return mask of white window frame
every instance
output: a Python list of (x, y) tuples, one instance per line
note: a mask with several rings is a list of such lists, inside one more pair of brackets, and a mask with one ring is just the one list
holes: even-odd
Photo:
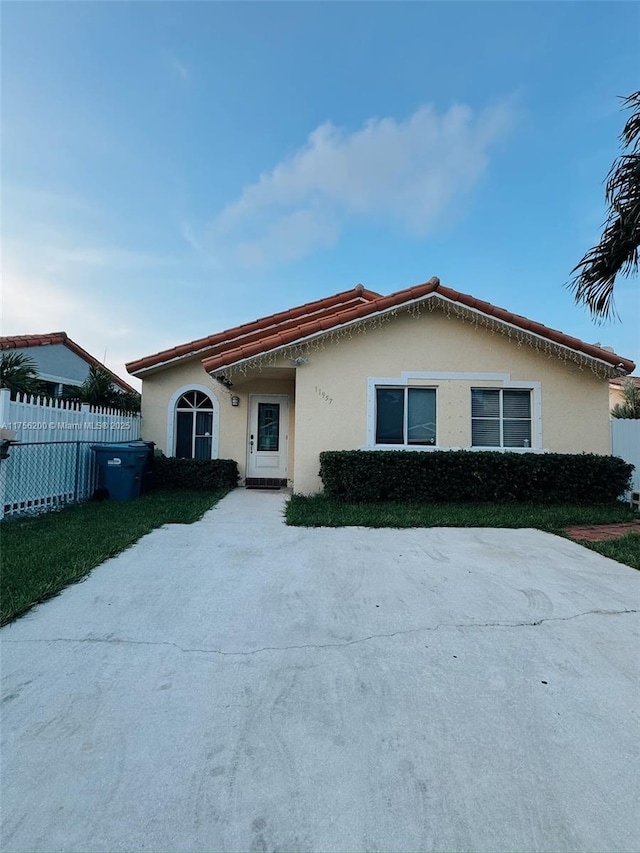
[[(366, 443), (360, 450), (391, 450), (432, 451), (445, 449), (458, 450), (462, 449), (474, 451), (490, 450), (497, 452), (543, 452), (542, 429), (541, 382), (530, 380), (511, 380), (511, 373), (494, 372), (402, 371), (399, 377), (367, 377), (367, 426)], [(442, 447), (438, 444), (439, 390), (447, 380), (490, 383), (487, 388), (521, 389), (530, 391), (532, 400), (531, 413), (531, 448), (471, 446), (471, 394), (468, 395), (468, 408), (466, 412), (460, 412), (460, 417), (468, 416), (469, 428), (469, 445), (465, 447)], [(427, 387), (436, 389), (436, 445), (413, 445), (401, 444), (375, 445), (376, 421), (376, 388), (411, 387)], [(425, 385), (409, 385), (414, 381), (419, 381)]]
[[(437, 388), (432, 386), (414, 385), (409, 385), (405, 383), (404, 385), (392, 384), (387, 385), (381, 384), (377, 384), (374, 390), (374, 420), (376, 420), (377, 394), (377, 390), (396, 390), (400, 388), (404, 391), (403, 420), (403, 442), (390, 444), (376, 444), (375, 440), (376, 434), (376, 424), (374, 421), (373, 432), (373, 445), (378, 449), (397, 448), (408, 449), (422, 449), (437, 446), (438, 408)], [(409, 390), (426, 390), (433, 391), (435, 395), (435, 411), (436, 415), (435, 434), (435, 439), (434, 444), (429, 444), (409, 443), (406, 441), (408, 434), (408, 394)]]
[[(531, 437), (529, 447), (507, 446), (504, 443), (504, 428), (503, 391), (518, 390), (529, 391), (531, 396), (530, 388), (520, 388), (516, 389), (501, 387), (490, 387), (486, 386), (478, 387), (471, 386), (470, 391), (470, 404), (472, 408), (473, 391), (499, 391), (499, 413), (497, 417), (487, 417), (477, 416), (475, 420), (484, 420), (494, 422), (498, 420), (500, 445), (472, 445), (473, 449), (509, 450), (507, 451), (529, 450), (533, 441), (533, 399), (530, 400), (530, 417), (527, 419), (523, 418), (519, 419), (508, 419), (527, 421), (530, 423), (530, 431)], [(473, 422), (474, 418), (472, 409), (471, 414), (471, 440), (473, 443)]]
[(212, 429), (211, 458), (216, 460), (219, 456), (219, 433), (220, 411), (219, 402), (212, 389), (197, 383), (191, 383), (184, 385), (175, 391), (168, 402), (167, 411), (167, 437), (166, 452), (168, 456), (175, 457), (176, 447), (175, 448), (177, 412), (177, 403), (184, 394), (193, 391), (199, 391), (205, 394), (211, 401), (213, 410)]

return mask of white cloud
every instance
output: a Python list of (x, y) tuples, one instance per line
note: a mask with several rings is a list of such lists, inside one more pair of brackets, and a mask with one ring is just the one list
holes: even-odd
[(183, 221), (180, 225), (180, 232), (185, 242), (198, 253), (202, 250), (202, 244), (200, 239), (196, 234), (193, 227), (189, 221)]
[(504, 102), (476, 113), (464, 105), (455, 105), (440, 116), (431, 106), (423, 106), (403, 122), (393, 118), (371, 119), (363, 128), (352, 133), (326, 122), (311, 133), (305, 145), (244, 189), (239, 198), (220, 212), (208, 229), (215, 248), (230, 247), (235, 259), (247, 264), (265, 265), (295, 259), (319, 247), (333, 244), (349, 219), (360, 218), (402, 228), (416, 236), (426, 236), (452, 209), (456, 201), (473, 189), (488, 166), (490, 150), (505, 136), (515, 120), (512, 103)]
[(175, 57), (170, 57), (170, 66), (173, 71), (182, 81), (187, 82), (191, 79), (191, 75), (189, 70), (187, 66)]

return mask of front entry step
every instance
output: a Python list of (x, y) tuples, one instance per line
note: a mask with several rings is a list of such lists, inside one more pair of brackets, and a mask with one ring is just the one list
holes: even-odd
[(245, 487), (248, 489), (254, 489), (277, 490), (287, 487), (287, 478), (253, 478), (247, 477), (245, 480)]

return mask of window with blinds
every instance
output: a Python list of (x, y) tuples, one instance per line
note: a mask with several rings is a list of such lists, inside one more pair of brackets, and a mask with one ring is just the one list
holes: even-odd
[(397, 387), (395, 388), (376, 388), (376, 444), (419, 445), (436, 445), (436, 389)]
[(487, 447), (531, 447), (531, 391), (524, 389), (471, 389), (472, 417), (472, 446)]

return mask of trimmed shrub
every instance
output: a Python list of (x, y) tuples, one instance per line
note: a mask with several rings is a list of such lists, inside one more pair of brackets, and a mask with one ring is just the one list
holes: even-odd
[(326, 495), (338, 501), (371, 503), (388, 501), (443, 502), (511, 502), (549, 504), (567, 503), (585, 505), (612, 502), (629, 489), (633, 466), (616, 457), (591, 454), (523, 453), (482, 451), (452, 451), (427, 452), (401, 451), (325, 451), (320, 454), (320, 474)]
[(199, 491), (216, 491), (223, 488), (231, 489), (236, 487), (238, 480), (238, 467), (236, 461), (227, 459), (204, 460), (161, 457), (155, 457), (154, 463), (155, 489), (187, 489)]

